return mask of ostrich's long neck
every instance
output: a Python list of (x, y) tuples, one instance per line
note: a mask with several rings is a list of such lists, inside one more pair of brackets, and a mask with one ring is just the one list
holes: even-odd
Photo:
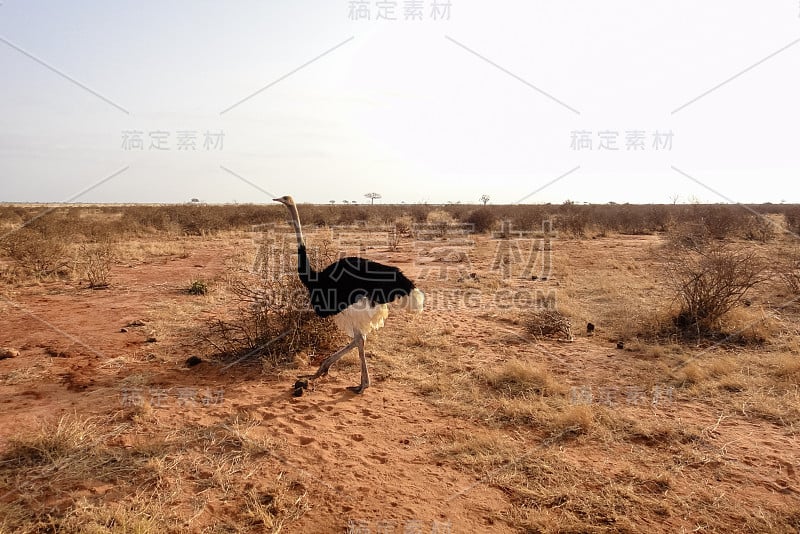
[(293, 225), (295, 229), (298, 247), (305, 247), (305, 244), (298, 212), (296, 205), (292, 205), (288, 206)]
[(313, 270), (311, 268), (307, 253), (298, 212), (297, 207), (293, 204), (288, 206), (293, 225), (295, 229), (298, 246), (298, 274), (302, 283), (308, 287), (308, 285), (312, 277)]

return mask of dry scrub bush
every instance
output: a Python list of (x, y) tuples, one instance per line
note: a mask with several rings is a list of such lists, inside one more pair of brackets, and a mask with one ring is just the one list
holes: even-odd
[[(327, 351), (341, 344), (341, 335), (332, 323), (331, 318), (321, 319), (312, 311), (307, 291), (298, 278), (296, 251), (293, 244), (273, 241), (263, 243), (254, 271), (232, 276), (229, 282), (229, 289), (241, 305), (238, 316), (232, 321), (217, 320), (205, 337), (206, 341), (213, 345), (221, 355), (238, 355), (252, 352), (262, 354), (268, 364), (275, 365), (291, 363), (295, 354), (301, 352)], [(311, 262), (315, 269), (319, 269), (334, 259), (331, 240), (324, 240), (317, 246), (309, 246)]]
[(208, 294), (209, 290), (208, 284), (202, 280), (193, 280), (190, 284), (187, 290), (186, 290), (188, 294), (196, 296), (203, 296)]
[(576, 206), (573, 202), (568, 200), (563, 203), (560, 207), (556, 218), (557, 224), (557, 228), (561, 231), (576, 238), (581, 238), (585, 236), (590, 224), (589, 211), (580, 206)]
[(497, 220), (497, 216), (490, 208), (482, 207), (473, 211), (466, 217), (465, 221), (473, 226), (475, 232), (480, 233), (485, 233), (493, 229)]
[(753, 214), (745, 219), (744, 232), (744, 238), (749, 240), (763, 242), (773, 241), (778, 233), (778, 224), (765, 215), (757, 215)]
[(691, 215), (691, 220), (700, 221), (703, 225), (710, 236), (719, 240), (735, 236), (739, 234), (744, 224), (744, 219), (742, 216), (742, 208), (737, 206), (721, 205), (697, 205), (693, 211), (695, 212)]
[(278, 205), (256, 205), (241, 204), (237, 205), (184, 205), (150, 206), (140, 205), (114, 209), (120, 211), (119, 220), (116, 227), (120, 233), (162, 232), (171, 234), (202, 235), (223, 231), (250, 228), (254, 225), (279, 222), (284, 219), (285, 211)]
[(800, 295), (800, 256), (796, 255), (786, 260), (778, 274), (790, 295)]
[(50, 232), (42, 232), (26, 227), (18, 230), (8, 235), (0, 243), (0, 247), (24, 275), (35, 278), (39, 280), (67, 272), (71, 262), (68, 249), (61, 237)]
[(671, 257), (666, 264), (667, 274), (667, 283), (674, 292), (680, 308), (674, 319), (674, 325), (682, 334), (699, 337), (719, 332), (722, 317), (743, 300), (745, 294), (755, 286), (767, 279), (764, 261), (752, 251), (735, 250), (723, 245), (713, 245), (698, 249), (683, 247), (673, 248)]
[[(613, 232), (628, 234), (648, 234), (665, 231), (671, 221), (696, 221), (710, 237), (717, 239), (736, 237), (760, 240), (772, 238), (766, 219), (744, 212), (741, 206), (717, 205), (581, 205), (569, 202), (562, 205), (498, 205), (488, 206), (451, 204), (444, 206), (418, 205), (323, 205), (303, 204), (301, 208), (307, 224), (320, 226), (347, 225), (360, 221), (386, 225), (403, 216), (411, 217), (415, 223), (425, 223), (432, 212), (447, 213), (453, 222), (479, 222), (470, 220), (475, 213), (488, 214), (495, 220), (511, 220), (512, 230), (541, 231), (542, 221), (556, 218), (560, 232), (583, 238), (591, 230), (603, 235)], [(36, 218), (31, 227), (39, 231), (44, 226), (57, 226), (70, 235), (81, 235), (91, 241), (151, 233), (202, 235), (224, 231), (249, 229), (253, 225), (285, 221), (285, 211), (276, 205), (225, 205), (181, 204), (152, 206), (144, 205), (45, 208), (40, 207), (0, 206), (0, 228), (9, 229)], [(800, 207), (793, 205), (745, 206), (761, 215), (784, 217), (788, 231), (800, 233)]]
[(678, 222), (671, 223), (668, 229), (667, 236), (667, 243), (671, 249), (678, 250), (682, 249), (689, 250), (700, 250), (706, 247), (710, 242), (712, 238), (706, 226), (699, 220), (684, 219)]
[(733, 205), (695, 205), (687, 207), (677, 207), (682, 209), (676, 212), (673, 221), (669, 226), (669, 230), (679, 240), (689, 240), (698, 243), (706, 242), (710, 240), (722, 240), (734, 238), (741, 238), (754, 241), (767, 242), (775, 239), (781, 227), (775, 217), (766, 213), (757, 213), (753, 207)]
[(570, 340), (573, 339), (571, 329), (571, 320), (559, 311), (552, 309), (545, 309), (536, 312), (526, 319), (526, 328), (528, 333), (535, 338), (542, 337), (556, 337)]
[(401, 238), (401, 234), (398, 230), (396, 226), (394, 226), (388, 231), (387, 236), (387, 244), (390, 251), (397, 251), (399, 248)]
[(413, 237), (413, 232), (414, 220), (411, 216), (407, 215), (402, 215), (394, 220), (394, 227), (397, 232), (400, 236)]
[(452, 215), (446, 211), (442, 210), (434, 210), (427, 214), (427, 222), (434, 231), (434, 233), (437, 237), (444, 238), (447, 234), (448, 230), (454, 222)]
[(116, 253), (112, 244), (107, 242), (105, 243), (94, 243), (81, 245), (78, 252), (79, 256), (78, 262), (81, 266), (90, 288), (97, 289), (109, 287), (111, 267), (116, 260)]
[(800, 206), (788, 206), (784, 212), (785, 223), (788, 231), (796, 235), (800, 234)]

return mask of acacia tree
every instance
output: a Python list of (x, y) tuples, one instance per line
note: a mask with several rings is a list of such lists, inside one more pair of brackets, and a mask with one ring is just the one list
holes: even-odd
[(371, 200), (371, 205), (374, 204), (374, 200), (382, 198), (382, 195), (378, 194), (380, 193), (371, 192), (364, 195), (367, 198)]
[(479, 199), (480, 202), (485, 206), (488, 202), (490, 199), (489, 195), (485, 194), (483, 194)]

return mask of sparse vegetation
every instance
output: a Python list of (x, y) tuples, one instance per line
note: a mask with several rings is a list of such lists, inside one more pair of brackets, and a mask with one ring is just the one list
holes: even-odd
[(478, 233), (483, 233), (492, 230), (497, 220), (496, 216), (490, 209), (483, 207), (484, 208), (479, 208), (473, 211), (467, 216), (466, 221), (469, 224), (473, 225), (474, 231)]
[(572, 340), (571, 324), (571, 320), (558, 310), (552, 309), (544, 309), (533, 312), (527, 320), (526, 327), (529, 334), (535, 338), (544, 337), (549, 337)]
[[(146, 426), (134, 423), (81, 418), (69, 415), (14, 438), (0, 460), (0, 487), (5, 496), (0, 508), (0, 529), (11, 532), (69, 531), (94, 532), (176, 532), (181, 530), (188, 515), (198, 513), (169, 506), (183, 491), (198, 495), (204, 505), (234, 493), (243, 495), (245, 514), (225, 507), (214, 515), (239, 532), (257, 526), (262, 531), (278, 533), (288, 523), (302, 516), (307, 510), (306, 492), (296, 483), (279, 477), (272, 485), (267, 479), (257, 489), (254, 483), (270, 470), (253, 462), (257, 458), (269, 458), (276, 447), (269, 439), (252, 438), (253, 420), (243, 421), (236, 417), (209, 427), (197, 426), (185, 429), (183, 438), (176, 439), (163, 431), (127, 447), (122, 444), (146, 430)], [(137, 492), (115, 491), (114, 486), (135, 485)], [(174, 477), (179, 474), (185, 478), (182, 484)]]
[(399, 249), (401, 234), (398, 230), (396, 225), (387, 233), (387, 244), (390, 251), (396, 251)]
[(436, 237), (443, 238), (446, 236), (449, 229), (454, 222), (452, 215), (448, 212), (443, 210), (435, 210), (427, 213), (427, 222), (433, 230)]
[[(297, 532), (345, 529), (376, 517), (405, 517), (406, 510), (425, 521), (452, 521), (453, 532), (579, 532), (626, 531), (792, 532), (800, 525), (792, 487), (799, 455), (791, 446), (800, 426), (800, 315), (796, 245), (797, 207), (777, 205), (747, 206), (709, 205), (361, 205), (306, 206), (310, 254), (317, 269), (345, 250), (401, 263), (428, 295), (425, 312), (375, 333), (367, 350), (374, 388), (355, 400), (343, 388), (359, 370), (357, 357), (344, 357), (320, 388), (310, 382), (301, 397), (292, 397), (292, 384), (320, 358), (346, 343), (327, 322), (314, 316), (296, 274), (296, 249), (279, 206), (0, 206), (0, 312), (3, 318), (0, 384), (10, 399), (0, 418), (0, 532)], [(547, 266), (541, 264), (543, 221), (554, 221)], [(466, 222), (486, 234), (456, 235)], [(597, 326), (592, 336), (581, 334), (589, 321)], [(193, 285), (203, 298), (185, 297)]]
[(552, 375), (544, 367), (516, 361), (512, 361), (504, 364), (498, 368), (485, 372), (484, 377), (489, 386), (500, 393), (513, 397), (528, 395), (535, 395), (542, 396), (546, 395), (565, 394), (565, 387), (556, 381)]
[(793, 255), (784, 261), (782, 266), (779, 270), (779, 275), (784, 284), (789, 295), (793, 296), (800, 295), (800, 255)]
[(675, 326), (684, 334), (695, 336), (709, 335), (720, 331), (722, 317), (743, 301), (745, 294), (766, 279), (764, 262), (756, 253), (718, 245), (699, 248), (675, 248), (667, 265), (668, 281), (677, 296), (679, 303), (679, 310), (674, 319)]
[(26, 276), (40, 280), (67, 273), (71, 262), (66, 244), (63, 242), (63, 238), (51, 229), (43, 230), (27, 227), (23, 227), (6, 236), (1, 243), (4, 252), (15, 264), (18, 270)]
[[(229, 289), (240, 305), (237, 318), (225, 321), (215, 320), (204, 339), (216, 347), (220, 355), (237, 356), (243, 354), (261, 354), (264, 362), (273, 366), (293, 363), (295, 354), (302, 352), (312, 354), (330, 349), (343, 338), (332, 325), (330, 319), (319, 318), (311, 309), (308, 293), (297, 277), (296, 248), (284, 242), (272, 240), (261, 244), (254, 272), (241, 270), (229, 280)], [(332, 249), (330, 240), (324, 239), (309, 244), (311, 258), (314, 268), (320, 269), (332, 261), (336, 252)]]
[(84, 272), (90, 288), (96, 289), (107, 288), (110, 282), (110, 275), (113, 264), (116, 258), (116, 254), (113, 244), (109, 242), (97, 243), (80, 245), (79, 260), (82, 264)]
[(187, 290), (188, 294), (197, 296), (206, 295), (209, 290), (207, 283), (201, 280), (193, 280)]

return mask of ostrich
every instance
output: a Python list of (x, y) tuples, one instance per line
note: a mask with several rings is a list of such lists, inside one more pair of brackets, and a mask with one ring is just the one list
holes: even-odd
[(397, 268), (358, 257), (347, 257), (340, 259), (318, 272), (312, 269), (308, 258), (297, 207), (291, 195), (273, 199), (287, 206), (296, 235), (298, 247), (298, 272), (300, 280), (309, 292), (311, 304), (315, 313), (322, 318), (332, 316), (338, 328), (353, 339), (348, 345), (324, 359), (315, 374), (308, 377), (312, 380), (326, 375), (332, 365), (353, 348), (358, 348), (361, 366), (361, 385), (346, 388), (358, 394), (362, 393), (370, 384), (364, 348), (366, 337), (371, 331), (381, 328), (388, 315), (388, 303), (396, 301), (409, 311), (418, 312), (423, 310), (424, 294)]

